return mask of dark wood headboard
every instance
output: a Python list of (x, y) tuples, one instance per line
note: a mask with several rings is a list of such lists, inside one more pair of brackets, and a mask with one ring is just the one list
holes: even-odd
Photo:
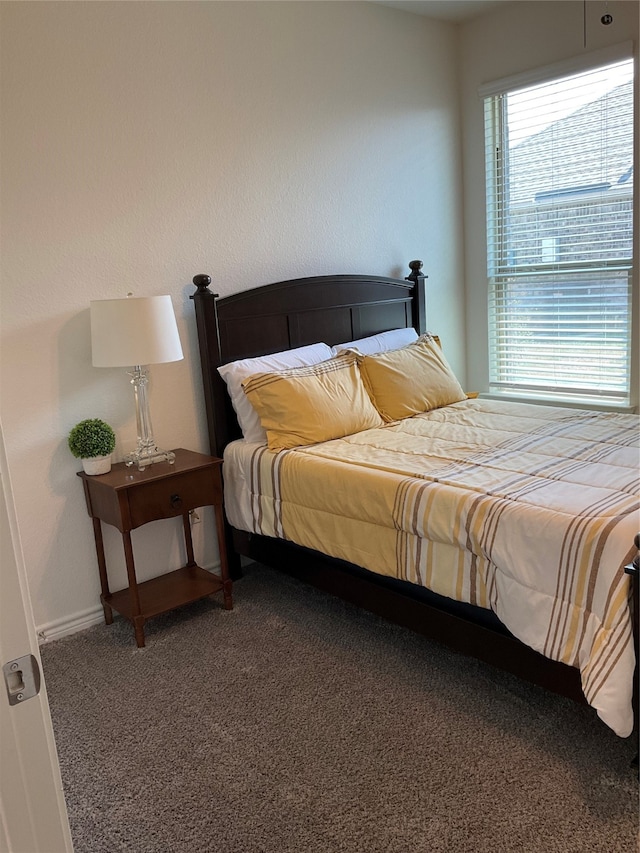
[(198, 291), (191, 297), (194, 301), (211, 454), (221, 456), (227, 444), (241, 434), (225, 385), (217, 370), (217, 366), (239, 359), (259, 356), (319, 342), (333, 345), (397, 328), (413, 326), (419, 334), (425, 331), (426, 315), (425, 280), (421, 261), (410, 261), (411, 274), (404, 280), (376, 276), (358, 275), (317, 276), (278, 282), (220, 298), (210, 290), (211, 277), (203, 273), (192, 278)]

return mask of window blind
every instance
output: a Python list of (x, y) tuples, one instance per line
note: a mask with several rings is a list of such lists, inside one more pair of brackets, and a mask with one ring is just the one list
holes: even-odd
[(517, 393), (566, 400), (629, 401), (631, 270), (633, 259), (633, 60), (625, 60), (526, 87), (498, 93), (485, 99), (490, 353), (491, 361), (490, 389), (499, 393)]

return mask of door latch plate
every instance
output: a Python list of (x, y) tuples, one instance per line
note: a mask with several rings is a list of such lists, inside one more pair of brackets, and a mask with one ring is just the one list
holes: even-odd
[(3, 673), (10, 706), (20, 704), (39, 693), (41, 680), (38, 662), (32, 653), (9, 661), (3, 665)]

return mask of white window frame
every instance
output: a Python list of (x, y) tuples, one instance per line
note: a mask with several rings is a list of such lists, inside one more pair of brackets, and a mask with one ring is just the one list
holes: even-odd
[[(492, 149), (496, 156), (487, 159), (487, 236), (495, 241), (489, 246), (487, 270), (490, 288), (500, 287), (500, 280), (507, 282), (511, 268), (508, 263), (506, 235), (500, 235), (498, 228), (501, 224), (496, 217), (490, 194), (493, 187), (497, 192), (503, 180), (506, 153), (502, 145), (506, 115), (506, 100), (497, 96), (578, 73), (585, 72), (633, 57), (633, 44), (629, 42), (521, 74), (498, 80), (480, 87), (478, 94), (482, 99), (492, 98), (484, 107), (491, 111), (489, 126), (493, 130)], [(500, 396), (532, 398), (563, 404), (572, 403), (627, 409), (632, 402), (632, 364), (627, 369), (627, 388), (625, 393), (603, 393), (600, 397), (577, 387), (564, 392), (557, 392), (547, 387), (536, 388), (532, 383), (523, 386), (496, 381), (494, 365), (490, 363), (491, 393)], [(637, 251), (636, 241), (633, 260), (595, 261), (592, 267), (594, 272), (610, 270), (626, 271), (628, 278), (629, 302), (629, 361), (638, 343), (632, 341), (632, 318), (634, 310), (632, 288)], [(553, 246), (548, 246), (549, 255), (542, 264), (537, 264), (530, 271), (537, 276), (548, 271), (560, 275), (578, 267), (585, 269), (585, 262), (558, 263), (553, 257)], [(490, 338), (490, 359), (493, 358), (493, 342)], [(527, 272), (523, 267), (519, 272)]]

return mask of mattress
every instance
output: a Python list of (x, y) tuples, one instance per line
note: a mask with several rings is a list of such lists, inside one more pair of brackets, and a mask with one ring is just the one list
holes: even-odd
[(637, 416), (477, 399), (468, 400), (337, 440), (275, 453), (262, 445), (234, 441), (225, 452), (225, 506), (230, 523), (240, 529), (289, 540), (377, 572), (423, 585), (443, 595), (493, 610), (515, 636), (548, 657), (579, 668), (585, 697), (607, 724), (620, 736), (628, 736), (633, 728), (632, 691), (634, 657), (629, 579), (622, 569), (633, 553), (633, 538), (639, 527), (639, 433)]

